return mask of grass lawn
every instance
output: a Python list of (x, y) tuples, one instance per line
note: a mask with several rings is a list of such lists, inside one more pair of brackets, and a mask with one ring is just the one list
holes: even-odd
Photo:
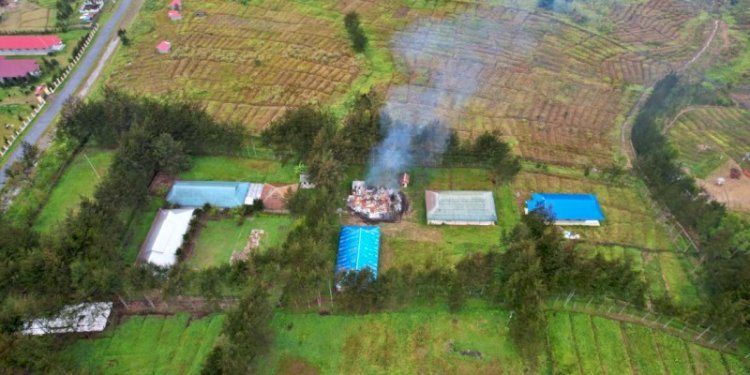
[(215, 315), (198, 320), (191, 320), (189, 316), (183, 314), (169, 317), (159, 316), (134, 316), (129, 318), (122, 324), (93, 339), (82, 339), (66, 349), (63, 354), (64, 361), (74, 373), (111, 374), (199, 374), (205, 360), (221, 331), (224, 315)]
[(571, 321), (568, 313), (560, 312), (548, 313), (548, 327), (547, 325), (548, 341), (553, 355), (555, 372), (561, 374), (581, 374), (581, 369), (580, 367), (571, 325)]
[[(295, 369), (306, 368), (325, 374), (413, 374), (417, 373), (516, 374), (523, 373), (523, 364), (509, 339), (506, 324), (509, 317), (507, 313), (496, 309), (470, 308), (456, 315), (435, 309), (425, 308), (402, 312), (373, 314), (361, 316), (320, 316), (316, 314), (295, 314), (283, 312), (275, 314), (272, 325), (276, 335), (271, 351), (259, 365), (259, 374), (298, 374)], [(483, 353), (483, 360), (460, 355), (457, 351), (474, 350)], [(455, 350), (450, 350), (450, 342)], [(542, 368), (545, 362), (542, 358)]]
[(269, 160), (262, 160), (236, 157), (214, 156), (193, 157), (191, 168), (187, 171), (180, 173), (178, 177), (183, 180), (217, 180), (280, 183), (293, 183), (299, 181), (299, 176), (294, 172), (295, 165), (283, 165), (277, 161)]
[(291, 216), (285, 215), (259, 214), (244, 221), (239, 227), (235, 219), (212, 220), (207, 222), (206, 226), (201, 232), (192, 257), (186, 262), (195, 268), (203, 268), (225, 264), (229, 262), (232, 252), (236, 250), (241, 251), (245, 246), (252, 229), (261, 229), (265, 231), (265, 235), (261, 237), (261, 250), (276, 246), (280, 246), (293, 226), (293, 220)]
[(83, 197), (92, 197), (100, 177), (104, 175), (113, 160), (114, 152), (105, 150), (91, 149), (86, 149), (77, 154), (53, 188), (46, 203), (37, 218), (34, 228), (44, 233), (49, 232), (55, 224), (61, 222), (71, 211), (76, 209)]
[(607, 374), (627, 374), (631, 373), (630, 360), (626, 349), (622, 341), (622, 334), (620, 329), (620, 325), (618, 322), (598, 317), (591, 317), (601, 356), (601, 362)]
[(577, 352), (580, 353), (581, 367), (583, 374), (594, 374), (603, 372), (603, 368), (600, 362), (600, 357), (599, 350), (593, 330), (593, 326), (591, 321), (590, 316), (582, 314), (570, 314), (573, 335), (575, 338)]
[[(656, 335), (656, 342), (662, 357), (663, 363), (670, 374), (688, 374), (692, 372), (689, 354), (685, 342), (676, 337), (668, 335)], [(729, 356), (734, 359), (734, 356)]]
[(645, 327), (629, 324), (623, 324), (624, 332), (627, 337), (627, 341), (630, 351), (632, 362), (636, 370), (640, 374), (658, 374), (665, 373), (665, 369), (661, 360), (660, 354), (657, 350), (654, 340), (655, 334), (649, 329)]

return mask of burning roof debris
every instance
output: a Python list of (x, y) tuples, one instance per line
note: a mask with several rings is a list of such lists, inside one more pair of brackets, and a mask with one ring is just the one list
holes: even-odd
[(347, 206), (352, 213), (358, 216), (367, 222), (394, 222), (399, 221), (402, 215), (406, 211), (408, 204), (405, 195), (400, 191), (382, 186), (378, 187), (368, 187), (364, 181), (352, 181), (352, 191), (347, 200)]

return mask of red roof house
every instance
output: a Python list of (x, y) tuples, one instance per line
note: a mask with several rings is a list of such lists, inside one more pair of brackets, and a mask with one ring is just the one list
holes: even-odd
[(6, 36), (0, 36), (0, 55), (44, 55), (49, 53), (61, 51), (64, 47), (62, 40), (58, 36), (52, 35), (10, 35)]
[(286, 205), (286, 200), (289, 195), (297, 191), (299, 186), (298, 184), (265, 184), (261, 194), (261, 199), (263, 202), (264, 211), (275, 213), (284, 213), (288, 212)]
[(175, 10), (181, 10), (182, 8), (182, 1), (180, 0), (172, 0), (170, 4), (170, 9)]
[(38, 76), (40, 73), (40, 69), (36, 60), (30, 59), (21, 59), (7, 60), (1, 57), (0, 62), (0, 82), (10, 79), (19, 79), (31, 76)]
[(160, 53), (165, 54), (170, 52), (171, 50), (171, 43), (167, 41), (161, 41), (156, 47), (157, 51)]
[(169, 11), (168, 12), (168, 17), (173, 21), (181, 20), (182, 18), (182, 16), (180, 12), (175, 10), (171, 10)]

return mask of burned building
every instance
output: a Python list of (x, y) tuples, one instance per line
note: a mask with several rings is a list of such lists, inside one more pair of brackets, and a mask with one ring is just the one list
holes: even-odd
[(395, 222), (400, 220), (401, 216), (407, 209), (407, 202), (404, 194), (397, 190), (384, 187), (368, 187), (364, 181), (353, 181), (351, 194), (347, 198), (347, 206), (352, 213), (358, 216), (367, 222)]

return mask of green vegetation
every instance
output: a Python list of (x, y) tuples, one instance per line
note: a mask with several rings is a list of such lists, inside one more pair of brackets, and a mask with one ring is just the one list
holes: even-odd
[(261, 213), (244, 220), (241, 225), (237, 225), (237, 219), (207, 220), (205, 227), (202, 229), (192, 255), (187, 264), (196, 268), (203, 268), (225, 264), (228, 264), (233, 251), (242, 251), (246, 244), (252, 229), (260, 229), (266, 232), (261, 238), (259, 251), (264, 251), (271, 247), (277, 247), (281, 245), (292, 228), (293, 219), (287, 215), (274, 215)]
[(180, 173), (178, 177), (184, 180), (212, 180), (235, 181), (282, 183), (293, 183), (299, 181), (299, 176), (295, 173), (295, 169), (294, 165), (283, 165), (277, 161), (236, 157), (218, 156), (199, 156), (193, 158), (189, 169)]
[(352, 47), (356, 52), (360, 53), (364, 51), (367, 46), (368, 40), (360, 23), (359, 17), (356, 12), (351, 12), (346, 14), (344, 21), (345, 27), (352, 43)]
[[(569, 374), (578, 373), (582, 370), (579, 366), (579, 360), (574, 338), (570, 318), (567, 313), (550, 313), (547, 320), (548, 324), (548, 329), (549, 344), (552, 350), (555, 372), (560, 373)], [(584, 354), (588, 357), (589, 353)]]
[(99, 181), (106, 173), (113, 160), (114, 153), (109, 150), (87, 149), (79, 152), (67, 167), (64, 173), (52, 189), (48, 200), (40, 212), (35, 224), (34, 228), (42, 233), (46, 233), (53, 229), (54, 224), (61, 222), (77, 208), (83, 198), (91, 198)]
[(65, 350), (62, 355), (65, 365), (76, 373), (137, 374), (167, 373), (178, 374), (200, 374), (204, 362), (220, 333), (224, 319), (224, 315), (215, 315), (200, 319), (191, 319), (186, 313), (168, 317), (158, 316), (132, 316), (120, 325), (91, 340), (80, 340)]
[(618, 322), (598, 317), (591, 318), (601, 357), (601, 362), (607, 374), (626, 374), (631, 372), (630, 361), (627, 350), (623, 341), (623, 337), (620, 329), (620, 325)]
[(583, 374), (594, 374), (603, 372), (603, 368), (600, 362), (600, 355), (599, 350), (593, 330), (593, 326), (589, 316), (582, 314), (570, 314), (573, 335), (575, 339), (576, 348), (579, 355), (581, 369)]

